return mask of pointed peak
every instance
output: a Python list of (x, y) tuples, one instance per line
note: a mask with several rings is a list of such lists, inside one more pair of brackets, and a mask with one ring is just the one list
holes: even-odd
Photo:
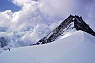
[[(86, 24), (86, 21), (85, 23), (81, 16), (76, 15), (74, 16), (70, 14), (71, 15), (67, 18), (57, 27), (46, 36), (40, 40), (36, 43), (37, 45), (42, 44), (44, 44), (49, 43), (54, 41), (60, 36), (61, 36), (65, 34), (66, 31), (67, 33), (69, 29), (69, 31), (72, 29), (76, 29), (77, 31), (80, 30), (88, 33), (94, 36), (95, 36), (95, 32), (92, 30), (88, 24)], [(72, 25), (72, 23), (73, 23), (73, 24)]]

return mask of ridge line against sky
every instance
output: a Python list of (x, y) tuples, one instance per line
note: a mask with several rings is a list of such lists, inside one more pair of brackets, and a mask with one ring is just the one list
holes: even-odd
[[(39, 1), (39, 4), (37, 5), (34, 4), (36, 8), (37, 7), (41, 9), (37, 9), (46, 15), (52, 17), (52, 15), (54, 19), (62, 20), (68, 16), (70, 15), (68, 14), (74, 14), (78, 15), (83, 16), (83, 17), (87, 22), (91, 24), (91, 27), (94, 27), (92, 25), (93, 23), (95, 18), (93, 17), (95, 13), (94, 11), (95, 9), (94, 10), (95, 6), (95, 1), (93, 0), (88, 1), (90, 0), (50, 0), (52, 1), (42, 0), (0, 0), (0, 11), (3, 12), (7, 10), (11, 10), (11, 12), (15, 12), (13, 13), (21, 11), (23, 8), (24, 7), (26, 6), (26, 10), (30, 10), (28, 8), (28, 5), (30, 5), (31, 5), (31, 7), (33, 6), (30, 4), (34, 3), (32, 1), (38, 2)], [(30, 8), (31, 11), (31, 9), (35, 9), (34, 8)], [(27, 5), (25, 4), (29, 4)], [(92, 21), (93, 19), (93, 22)]]
[(89, 24), (91, 28), (95, 31), (95, 11), (94, 13), (95, 9), (95, 0), (0, 0), (0, 30), (1, 32), (0, 31), (0, 36), (4, 35), (1, 33), (3, 29), (3, 32), (4, 30), (5, 35), (10, 36), (8, 35), (12, 35), (9, 37), (13, 37), (15, 35), (19, 36), (18, 41), (18, 42), (22, 43), (22, 42), (26, 43), (27, 41), (30, 42), (35, 42), (40, 39), (56, 27), (66, 18), (71, 14), (73, 15), (77, 15), (82, 16), (84, 21)]

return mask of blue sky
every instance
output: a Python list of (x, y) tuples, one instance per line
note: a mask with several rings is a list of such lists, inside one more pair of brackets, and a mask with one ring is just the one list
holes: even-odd
[(0, 12), (7, 10), (11, 10), (12, 12), (19, 11), (21, 8), (13, 3), (12, 0), (0, 0)]

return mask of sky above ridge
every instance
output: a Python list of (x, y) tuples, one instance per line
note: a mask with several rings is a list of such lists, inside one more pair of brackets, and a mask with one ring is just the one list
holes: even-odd
[[(31, 10), (37, 11), (35, 12), (40, 14), (38, 15), (45, 15), (45, 16), (50, 18), (53, 19), (60, 21), (60, 20), (64, 20), (64, 18), (65, 18), (71, 14), (76, 15), (82, 16), (86, 22), (87, 21), (90, 25), (91, 23), (91, 27), (93, 27), (93, 22), (95, 23), (93, 19), (95, 19), (94, 17), (95, 11), (94, 13), (95, 7), (95, 1), (93, 0), (53, 0), (49, 1), (45, 0), (0, 0), (0, 12), (2, 12), (9, 11), (9, 10), (14, 14), (16, 14), (21, 11), (25, 10), (26, 11), (27, 9), (27, 13), (30, 9)], [(38, 11), (35, 10), (39, 9), (38, 10)], [(25, 12), (21, 13), (24, 14), (24, 13)], [(29, 13), (32, 14), (32, 13), (33, 12)], [(30, 16), (29, 14), (28, 16)], [(43, 16), (42, 18), (44, 18)], [(49, 19), (48, 21), (50, 21)]]
[[(28, 40), (29, 42), (32, 38), (32, 41), (34, 41), (41, 38), (43, 36), (47, 33), (54, 29), (56, 27), (65, 19), (71, 14), (73, 15), (77, 15), (82, 16), (84, 21), (89, 24), (91, 28), (95, 31), (95, 16), (94, 18), (95, 14), (95, 0), (0, 0), (0, 30), (4, 29), (5, 31), (5, 33), (11, 33), (15, 34), (14, 33), (22, 36), (21, 39), (23, 41)], [(1, 35), (1, 31), (0, 33)], [(29, 37), (31, 38), (28, 38)]]

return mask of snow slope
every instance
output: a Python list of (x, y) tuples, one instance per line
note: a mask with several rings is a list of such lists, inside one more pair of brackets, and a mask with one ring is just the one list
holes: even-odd
[(61, 38), (51, 43), (46, 44), (42, 45), (31, 46), (18, 48), (11, 49), (11, 51), (8, 51), (8, 50), (0, 54), (0, 63), (95, 63), (95, 37), (92, 36), (86, 33), (81, 31), (78, 31), (69, 36), (65, 38)]

